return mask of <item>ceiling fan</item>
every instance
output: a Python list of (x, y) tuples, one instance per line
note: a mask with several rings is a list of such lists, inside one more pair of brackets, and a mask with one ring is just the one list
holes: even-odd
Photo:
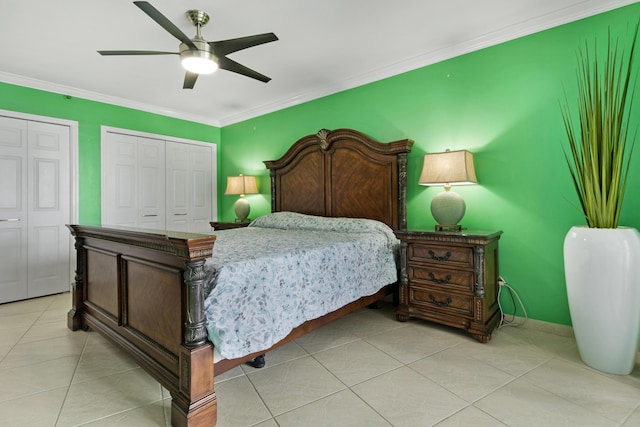
[(192, 90), (199, 75), (212, 73), (218, 68), (234, 72), (266, 83), (272, 79), (230, 59), (225, 56), (240, 50), (278, 40), (277, 36), (273, 33), (268, 33), (214, 42), (207, 42), (201, 35), (201, 27), (207, 24), (209, 20), (209, 14), (199, 10), (188, 10), (185, 14), (196, 27), (196, 36), (191, 39), (147, 1), (134, 1), (133, 3), (167, 31), (180, 41), (179, 52), (129, 50), (97, 51), (102, 55), (180, 55), (182, 64), (186, 71), (183, 88)]

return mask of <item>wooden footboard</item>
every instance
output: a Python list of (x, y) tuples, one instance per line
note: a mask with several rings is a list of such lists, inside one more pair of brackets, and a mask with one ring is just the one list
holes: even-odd
[(68, 327), (73, 330), (90, 328), (106, 336), (135, 358), (139, 365), (170, 391), (172, 398), (172, 426), (177, 427), (214, 426), (216, 421), (217, 402), (214, 390), (213, 346), (207, 339), (204, 314), (202, 285), (204, 277), (204, 262), (212, 253), (215, 237), (183, 233), (159, 234), (136, 231), (131, 229), (70, 225), (70, 229), (75, 238), (77, 265), (73, 294), (72, 307), (68, 315)]

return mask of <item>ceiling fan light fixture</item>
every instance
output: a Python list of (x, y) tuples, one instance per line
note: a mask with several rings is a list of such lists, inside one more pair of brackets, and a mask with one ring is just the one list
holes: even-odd
[[(210, 74), (218, 69), (218, 64), (211, 57), (207, 52), (202, 52), (198, 51), (195, 55), (182, 55), (182, 65), (184, 69), (193, 73), (200, 74)], [(206, 55), (197, 55), (198, 52), (205, 54)]]
[(197, 37), (191, 40), (192, 46), (188, 45), (184, 42), (180, 44), (180, 55), (182, 66), (189, 72), (197, 74), (210, 74), (214, 72), (218, 69), (217, 59), (211, 50), (211, 46), (205, 41), (199, 37)]

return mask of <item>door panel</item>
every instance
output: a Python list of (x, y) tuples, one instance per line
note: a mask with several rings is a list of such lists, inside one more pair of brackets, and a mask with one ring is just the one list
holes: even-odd
[(28, 179), (29, 208), (28, 215), (28, 298), (60, 292), (69, 291), (70, 235), (64, 225), (70, 221), (69, 129), (65, 126), (36, 122), (29, 122)]
[(139, 192), (138, 203), (138, 226), (144, 228), (165, 230), (165, 141), (148, 138), (138, 137), (138, 188)]
[(212, 178), (211, 173), (212, 150), (208, 147), (200, 146), (190, 146), (190, 161), (191, 187), (190, 225), (189, 232), (207, 233), (210, 231), (211, 211)]
[(27, 209), (26, 205), (27, 197), (27, 122), (23, 120), (0, 117), (0, 254), (0, 303), (27, 298), (27, 251), (28, 247), (27, 230)]
[(166, 148), (167, 163), (166, 202), (167, 229), (178, 231), (189, 231), (190, 214), (189, 210), (191, 195), (189, 191), (189, 181), (188, 177), (189, 165), (189, 145), (166, 141)]
[(64, 253), (64, 249), (58, 243), (62, 241), (68, 240), (68, 232), (61, 233), (60, 227), (55, 225), (43, 226), (30, 227), (29, 252), (29, 269), (28, 273), (29, 279), (28, 296), (29, 298), (61, 292), (69, 290), (69, 286), (65, 280), (64, 276), (67, 271), (64, 261), (69, 255)]
[(103, 167), (102, 174), (104, 197), (103, 196), (102, 224), (137, 227), (137, 150), (137, 141), (135, 136), (111, 133), (108, 140), (102, 141), (102, 158)]
[(15, 299), (26, 298), (27, 285), (26, 280), (26, 254), (19, 249), (27, 247), (23, 242), (26, 238), (23, 228), (19, 226), (13, 227), (9, 225), (4, 225), (0, 227), (0, 245), (2, 245), (2, 257), (0, 257), (0, 270), (2, 274), (0, 277), (0, 302), (4, 302)]
[(22, 187), (24, 180), (22, 176), (24, 158), (20, 155), (13, 156), (9, 155), (0, 155), (0, 211), (6, 212), (13, 211), (20, 211), (22, 204), (22, 199), (23, 195), (21, 191), (17, 191)]
[(70, 221), (70, 131), (68, 126), (4, 117), (0, 117), (0, 253), (0, 303), (66, 291), (70, 284), (70, 235), (64, 225)]

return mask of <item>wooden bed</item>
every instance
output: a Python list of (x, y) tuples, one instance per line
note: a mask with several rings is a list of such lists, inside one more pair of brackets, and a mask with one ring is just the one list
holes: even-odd
[[(215, 236), (84, 225), (70, 225), (77, 253), (77, 264), (71, 309), (68, 315), (68, 327), (73, 330), (92, 329), (106, 336), (135, 358), (138, 364), (170, 391), (172, 398), (171, 422), (174, 427), (214, 426), (216, 422), (217, 402), (214, 387), (214, 376), (261, 354), (256, 353), (240, 359), (216, 361), (214, 366), (212, 343), (207, 339), (203, 303), (204, 262), (207, 257), (215, 256)], [(413, 143), (410, 139), (381, 144), (354, 130), (341, 129), (332, 131), (322, 130), (316, 134), (301, 138), (278, 160), (264, 162), (270, 171), (271, 183), (272, 212), (289, 211), (322, 216), (372, 218), (385, 223), (395, 230), (406, 229), (406, 160)], [(346, 314), (372, 303), (394, 291), (397, 284), (391, 284), (375, 294), (358, 300), (320, 318), (303, 323), (272, 349)]]

